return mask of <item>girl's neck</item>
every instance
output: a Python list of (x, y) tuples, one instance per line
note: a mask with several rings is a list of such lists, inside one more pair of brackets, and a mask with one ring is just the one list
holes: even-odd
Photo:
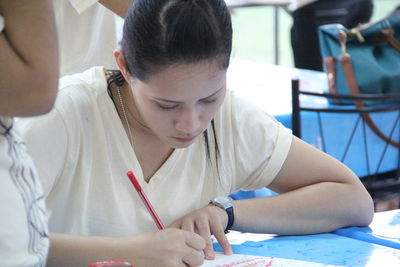
[(138, 110), (129, 86), (126, 82), (123, 86), (119, 87), (112, 85), (111, 90), (111, 96), (117, 110), (117, 112), (130, 142), (135, 152), (137, 158), (142, 169), (144, 179), (147, 183), (151, 178), (168, 159), (173, 152), (174, 149), (166, 145), (159, 139), (143, 121)]
[[(140, 133), (149, 135), (155, 137), (154, 133), (151, 130), (146, 124), (144, 120), (143, 120), (139, 110), (137, 107), (136, 102), (133, 97), (132, 92), (128, 84), (128, 83), (125, 82), (119, 89), (121, 94), (122, 99), (122, 103), (124, 106), (126, 113), (127, 119), (131, 128), (135, 130), (135, 132), (140, 132)], [(118, 113), (121, 114), (121, 112)]]

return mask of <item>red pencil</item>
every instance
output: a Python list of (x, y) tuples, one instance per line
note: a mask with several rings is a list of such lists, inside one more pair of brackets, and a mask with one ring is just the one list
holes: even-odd
[(152, 217), (159, 230), (161, 230), (165, 228), (162, 223), (160, 219), (157, 215), (155, 211), (147, 197), (143, 191), (139, 183), (134, 175), (132, 171), (128, 171), (127, 174), (128, 177), (132, 183), (138, 193), (144, 204), (147, 209)]

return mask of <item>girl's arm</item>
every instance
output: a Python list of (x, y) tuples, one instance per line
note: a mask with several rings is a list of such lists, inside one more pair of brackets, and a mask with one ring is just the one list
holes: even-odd
[[(349, 226), (366, 226), (372, 221), (374, 209), (372, 199), (358, 178), (350, 169), (335, 159), (309, 145), (294, 136), (289, 153), (278, 175), (268, 187), (281, 194), (277, 196), (234, 201), (234, 223), (232, 229), (249, 232), (273, 233), (283, 235), (293, 235), (312, 234), (332, 231), (339, 228)], [(206, 247), (205, 251), (206, 258), (212, 259), (214, 255), (210, 234), (214, 235), (227, 255), (231, 253), (231, 248), (224, 234), (228, 219), (225, 211), (218, 207), (208, 205), (173, 222), (172, 226), (199, 233), (206, 240)]]
[(288, 156), (275, 180), (267, 187), (281, 194), (273, 197), (247, 200), (235, 201), (235, 220), (234, 229), (249, 231), (274, 233), (284, 235), (321, 233), (332, 231), (338, 228), (349, 226), (366, 226), (372, 221), (374, 211), (372, 199), (356, 175), (347, 167), (335, 159), (297, 138), (294, 137)]
[(178, 229), (167, 229), (161, 231), (132, 236), (118, 238), (110, 237), (88, 236), (80, 236), (60, 234), (50, 234), (50, 250), (47, 265), (60, 267), (63, 266), (87, 267), (91, 262), (110, 261), (124, 261), (129, 262), (138, 266), (200, 266), (203, 262), (203, 255), (201, 251), (205, 245), (204, 240), (196, 234)]

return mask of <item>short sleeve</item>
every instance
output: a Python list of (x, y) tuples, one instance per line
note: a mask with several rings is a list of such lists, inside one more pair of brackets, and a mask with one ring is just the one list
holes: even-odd
[(257, 189), (268, 186), (276, 176), (280, 170), (288, 154), (292, 140), (292, 134), (291, 130), (286, 128), (274, 118), (262, 110), (252, 103), (238, 97), (233, 93), (231, 93), (231, 103), (230, 108), (231, 116), (232, 138), (233, 164), (235, 178), (231, 184), (231, 190), (244, 189), (250, 190)]
[(18, 119), (17, 126), (25, 142), (36, 167), (41, 181), (45, 197), (49, 196), (48, 195), (60, 176), (63, 169), (68, 147), (67, 129), (62, 117), (55, 107), (51, 112), (45, 115), (38, 117)]

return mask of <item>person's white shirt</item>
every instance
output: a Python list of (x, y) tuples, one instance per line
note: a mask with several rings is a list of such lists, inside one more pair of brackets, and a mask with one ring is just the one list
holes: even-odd
[[(49, 241), (47, 221), (44, 198), (41, 185), (33, 162), (14, 124), (14, 118), (0, 115), (0, 210), (1, 214), (0, 229), (0, 266), (45, 266), (49, 247)], [(5, 26), (4, 18), (0, 14), (0, 34)]]
[(78, 73), (94, 66), (104, 66), (111, 69), (117, 69), (113, 55), (113, 52), (117, 45), (116, 15), (110, 10), (98, 3), (98, 0), (55, 0), (53, 3), (58, 33), (60, 56), (60, 76)]
[(319, 0), (293, 0), (291, 4), (288, 5), (288, 11), (292, 12), (302, 7), (317, 1)]
[(260, 109), (238, 97), (233, 92), (228, 91), (224, 102), (214, 119), (220, 154), (219, 174), (217, 174), (212, 133), (209, 128), (211, 163), (207, 161), (203, 136), (199, 136), (191, 146), (183, 149), (176, 149), (152, 177), (148, 183), (144, 181), (140, 165), (112, 101), (107, 91), (107, 85), (103, 68), (97, 67), (80, 74), (65, 77), (61, 80), (60, 87), (54, 110), (46, 115), (19, 121), (21, 130), (40, 174), (43, 184), (46, 197), (46, 203), (51, 212), (50, 232), (91, 235), (121, 236), (152, 231), (157, 229), (140, 198), (126, 175), (127, 171), (132, 169), (165, 226), (189, 212), (204, 206), (214, 197), (229, 194), (238, 189), (257, 189), (269, 185), (278, 173), (288, 154), (292, 138), (291, 131)]
[(13, 125), (13, 119), (0, 116), (0, 209), (1, 213), (0, 232), (0, 266), (45, 266), (48, 251), (49, 243), (47, 221), (43, 195), (40, 182), (37, 176), (36, 170), (24, 144)]

